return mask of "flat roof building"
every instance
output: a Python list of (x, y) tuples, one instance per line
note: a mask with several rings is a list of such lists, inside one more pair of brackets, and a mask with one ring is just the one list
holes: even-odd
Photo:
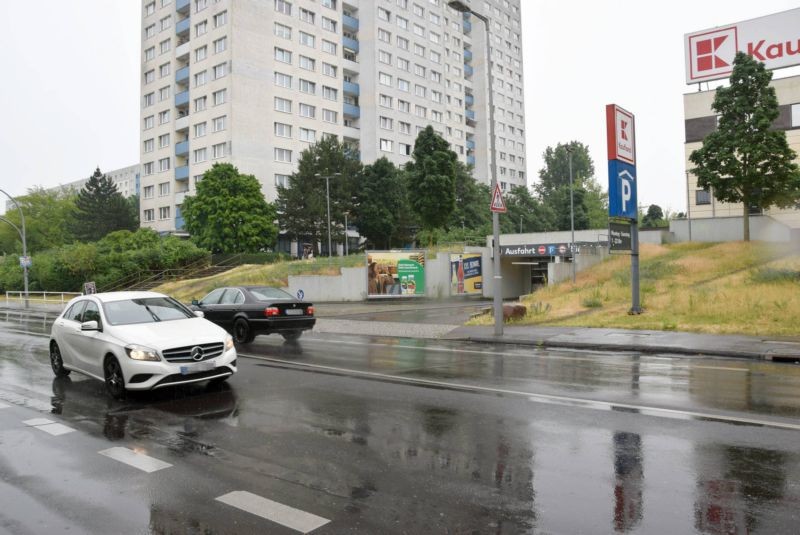
[[(286, 185), (304, 149), (323, 136), (333, 135), (359, 152), (362, 162), (371, 163), (383, 156), (400, 165), (409, 161), (417, 133), (430, 124), (449, 143), (462, 162), (473, 165), (476, 180), (489, 183), (488, 90), (483, 22), (448, 7), (446, 0), (394, 0), (390, 1), (336, 0), (142, 0), (141, 137), (141, 225), (160, 231), (182, 232), (181, 203), (214, 162), (225, 161), (258, 178), (267, 201), (277, 198), (277, 185)], [(497, 173), (502, 188), (526, 184), (524, 111), (520, 0), (485, 0), (471, 5), (490, 19)]]

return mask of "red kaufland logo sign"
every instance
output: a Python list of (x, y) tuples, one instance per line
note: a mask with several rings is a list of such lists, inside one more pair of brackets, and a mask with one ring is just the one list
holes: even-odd
[(765, 63), (767, 69), (776, 69), (800, 64), (800, 8), (747, 21), (724, 27), (691, 33), (685, 36), (687, 83), (693, 83), (725, 78), (731, 74), (735, 55), (740, 50)]

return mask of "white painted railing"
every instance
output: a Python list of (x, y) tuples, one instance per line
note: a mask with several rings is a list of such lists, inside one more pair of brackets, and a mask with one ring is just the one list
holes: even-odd
[[(65, 305), (70, 299), (84, 294), (77, 292), (38, 292), (28, 291), (28, 301), (32, 303), (45, 304), (58, 304)], [(12, 302), (16, 303), (25, 301), (25, 291), (8, 291), (5, 295), (5, 303), (7, 307)]]

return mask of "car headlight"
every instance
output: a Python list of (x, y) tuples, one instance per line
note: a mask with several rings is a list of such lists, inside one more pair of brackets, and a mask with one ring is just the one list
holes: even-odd
[(125, 349), (129, 357), (134, 360), (145, 361), (159, 361), (161, 360), (156, 350), (146, 347), (132, 344), (126, 346)]
[(231, 335), (226, 335), (225, 342), (225, 350), (227, 351), (234, 348), (234, 341)]

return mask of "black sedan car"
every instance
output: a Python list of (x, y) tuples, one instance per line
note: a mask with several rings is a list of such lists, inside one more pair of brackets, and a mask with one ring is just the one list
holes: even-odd
[(313, 304), (295, 299), (292, 295), (278, 288), (262, 286), (238, 286), (217, 288), (201, 299), (192, 301), (192, 308), (203, 312), (205, 318), (229, 331), (237, 343), (244, 344), (252, 342), (256, 335), (277, 333), (282, 335), (286, 340), (297, 340), (303, 331), (312, 329), (315, 323)]

